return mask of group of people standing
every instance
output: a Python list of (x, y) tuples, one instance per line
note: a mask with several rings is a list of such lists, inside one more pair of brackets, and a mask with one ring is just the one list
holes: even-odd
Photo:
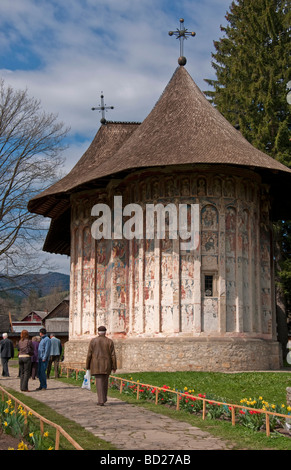
[[(19, 369), (20, 383), (20, 390), (28, 392), (28, 385), (29, 379), (38, 377), (40, 383), (37, 390), (47, 390), (47, 378), (49, 378), (52, 364), (54, 363), (55, 377), (59, 377), (59, 362), (61, 357), (62, 349), (60, 340), (53, 335), (48, 335), (45, 328), (41, 328), (39, 332), (39, 337), (29, 338), (29, 334), (27, 330), (22, 330), (18, 346)], [(116, 372), (117, 367), (117, 363), (114, 345), (113, 341), (106, 336), (106, 327), (101, 325), (98, 329), (98, 336), (92, 339), (89, 344), (86, 360), (86, 368), (96, 380), (96, 388), (98, 400), (97, 405), (102, 406), (107, 402), (108, 381), (111, 371)], [(2, 376), (9, 376), (8, 366), (8, 362), (10, 358), (14, 357), (14, 349), (12, 341), (8, 339), (7, 334), (3, 333), (3, 339), (0, 343), (0, 349), (3, 369)]]
[[(37, 390), (47, 390), (47, 378), (49, 378), (52, 365), (54, 363), (55, 377), (59, 376), (59, 362), (61, 357), (62, 349), (61, 341), (52, 334), (49, 336), (45, 328), (41, 328), (39, 332), (39, 336), (36, 336), (31, 339), (27, 330), (22, 330), (18, 346), (19, 375), (20, 379), (20, 390), (28, 392), (28, 383), (30, 378), (34, 379), (39, 378), (39, 386)], [(2, 364), (2, 376), (9, 376), (8, 361), (14, 357), (14, 347), (12, 342), (8, 337), (7, 333), (3, 333), (3, 339), (0, 343), (0, 347)]]

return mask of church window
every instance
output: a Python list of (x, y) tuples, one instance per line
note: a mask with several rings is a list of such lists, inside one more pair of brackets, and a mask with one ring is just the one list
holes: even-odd
[(205, 275), (204, 278), (204, 290), (205, 296), (210, 297), (214, 296), (213, 295), (213, 275)]

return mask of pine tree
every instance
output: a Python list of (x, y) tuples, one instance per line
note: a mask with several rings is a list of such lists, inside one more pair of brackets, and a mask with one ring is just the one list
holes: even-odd
[(228, 120), (240, 129), (243, 135), (256, 147), (282, 162), (287, 166), (291, 166), (290, 150), (290, 107), (286, 99), (288, 82), (291, 78), (290, 61), (291, 46), (290, 35), (291, 14), (290, 7), (290, 0), (235, 0), (231, 5), (226, 17), (229, 24), (221, 29), (224, 35), (220, 40), (213, 43), (217, 53), (211, 54), (214, 60), (212, 64), (216, 72), (217, 80), (206, 80), (215, 90), (206, 92), (211, 99), (213, 103)]

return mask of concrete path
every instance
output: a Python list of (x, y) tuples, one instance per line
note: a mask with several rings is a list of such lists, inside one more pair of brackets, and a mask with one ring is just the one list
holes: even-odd
[[(120, 450), (231, 450), (231, 445), (185, 422), (177, 421), (125, 402), (119, 399), (109, 397), (107, 404), (103, 407), (97, 406), (97, 397), (96, 393), (83, 389), (79, 386), (69, 385), (53, 379), (49, 379), (47, 391), (37, 391), (36, 389), (39, 385), (39, 380), (29, 381), (30, 392), (21, 392), (46, 404), (65, 417), (78, 423), (93, 434), (112, 444)], [(10, 367), (10, 377), (0, 379), (0, 385), (9, 388), (20, 391), (20, 381), (17, 377), (18, 369)]]

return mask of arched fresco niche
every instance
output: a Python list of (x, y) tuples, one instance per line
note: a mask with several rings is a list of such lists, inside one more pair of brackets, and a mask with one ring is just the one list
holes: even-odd
[(111, 247), (111, 260), (110, 260), (108, 276), (110, 276), (111, 288), (111, 332), (125, 333), (127, 328), (127, 311), (129, 290), (128, 283), (128, 240), (123, 239), (121, 240), (112, 240)]
[[(180, 284), (179, 288), (180, 292), (180, 313), (181, 331), (184, 333), (192, 333), (194, 326), (194, 305), (197, 300), (195, 297), (194, 266), (195, 260), (195, 254), (194, 250), (183, 250), (180, 239), (179, 271), (180, 275)], [(188, 231), (191, 226), (191, 209), (189, 205), (187, 207), (187, 213)], [(182, 187), (184, 189), (183, 193), (185, 194), (189, 184), (188, 179), (184, 179)]]
[(97, 325), (106, 324), (107, 320), (107, 315), (108, 307), (110, 304), (110, 294), (111, 290), (109, 274), (107, 268), (110, 259), (111, 251), (111, 240), (102, 239), (97, 241), (96, 242), (96, 321)]
[(94, 318), (95, 314), (94, 307), (94, 292), (95, 268), (94, 257), (92, 257), (92, 244), (94, 241), (91, 235), (91, 231), (90, 227), (84, 227), (82, 231), (82, 266), (81, 270), (82, 276), (82, 333), (87, 334), (91, 333), (92, 325), (92, 321), (94, 324)]
[(202, 331), (207, 332), (218, 331), (219, 327), (218, 318), (218, 267), (219, 233), (219, 221), (218, 210), (212, 204), (206, 204), (201, 211), (201, 264), (202, 268), (201, 281), (202, 305)]
[(226, 332), (232, 332), (236, 331), (237, 318), (236, 320), (237, 312), (237, 302), (236, 279), (236, 267), (237, 239), (237, 213), (235, 208), (231, 206), (226, 208), (225, 227), (225, 251), (226, 267), (225, 271), (226, 287)]
[(80, 326), (81, 317), (79, 313), (79, 305), (80, 291), (79, 286), (81, 282), (80, 275), (80, 271), (78, 268), (78, 264), (80, 264), (82, 259), (81, 254), (79, 239), (79, 227), (74, 226), (72, 230), (72, 242), (71, 259), (70, 282), (70, 302), (71, 306), (70, 311), (70, 334), (75, 334)]
[(250, 222), (249, 211), (246, 209), (242, 211), (241, 220), (239, 224), (239, 231), (238, 235), (239, 239), (239, 246), (241, 250), (241, 262), (242, 280), (241, 284), (242, 294), (241, 294), (243, 306), (243, 332), (250, 332), (252, 328), (251, 321), (251, 308), (250, 285), (250, 272), (249, 255), (250, 247), (249, 226)]

